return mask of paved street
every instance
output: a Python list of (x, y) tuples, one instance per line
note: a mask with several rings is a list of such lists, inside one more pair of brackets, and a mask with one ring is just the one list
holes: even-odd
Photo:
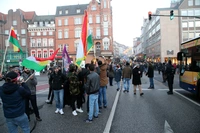
[[(71, 107), (65, 107), (64, 110), (65, 114), (63, 116), (58, 114), (54, 114), (55, 108), (55, 103), (51, 105), (46, 104), (45, 101), (47, 97), (48, 89), (47, 85), (45, 85), (47, 78), (43, 76), (38, 77), (39, 84), (38, 87), (39, 89), (37, 94), (38, 100), (38, 104), (41, 117), (44, 120), (41, 122), (37, 122), (35, 128), (31, 133), (68, 133), (66, 132), (75, 133), (103, 133), (105, 129), (109, 117), (111, 113), (112, 107), (115, 100), (116, 95), (119, 93), (119, 97), (114, 116), (110, 129), (110, 133), (120, 133), (124, 132), (129, 133), (159, 133), (164, 132), (164, 125), (166, 120), (174, 132), (175, 133), (199, 133), (200, 131), (199, 125), (200, 121), (200, 106), (191, 102), (179, 95), (175, 91), (174, 95), (167, 95), (168, 88), (164, 84), (158, 81), (160, 75), (156, 74), (158, 72), (155, 72), (155, 89), (151, 90), (147, 89), (149, 86), (148, 78), (145, 75), (142, 79), (142, 85), (144, 96), (141, 97), (137, 91), (137, 95), (133, 95), (132, 85), (129, 93), (124, 93), (121, 91), (117, 92), (115, 86), (108, 86), (107, 92), (108, 102), (108, 106), (106, 109), (102, 109), (98, 119), (94, 119), (93, 123), (89, 124), (84, 122), (87, 117), (86, 109), (84, 104), (84, 113), (80, 114), (80, 112), (75, 118), (71, 113)], [(0, 131), (4, 133), (8, 132), (5, 125), (5, 120), (2, 113), (2, 108), (0, 105)], [(32, 129), (35, 125), (34, 121), (34, 117), (32, 114), (30, 125)], [(177, 85), (176, 89), (180, 90)]]

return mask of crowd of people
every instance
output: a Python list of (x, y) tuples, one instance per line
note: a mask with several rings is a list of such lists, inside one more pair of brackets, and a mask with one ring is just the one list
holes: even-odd
[[(148, 76), (149, 80), (149, 89), (154, 89), (154, 65), (150, 62), (145, 63), (141, 62), (137, 62), (131, 63), (127, 61), (122, 63), (116, 63), (110, 62), (109, 64), (106, 59), (102, 57), (102, 59), (97, 59), (96, 62), (91, 61), (91, 63), (79, 68), (74, 63), (70, 64), (67, 72), (63, 72), (61, 66), (56, 66), (49, 68), (48, 73), (49, 89), (49, 93), (46, 102), (48, 104), (52, 104), (55, 99), (55, 113), (58, 114), (64, 115), (63, 107), (67, 106), (71, 107), (72, 111), (72, 115), (76, 116), (80, 113), (83, 113), (83, 104), (86, 103), (88, 115), (88, 118), (84, 121), (87, 123), (91, 123), (94, 118), (98, 118), (99, 113), (102, 108), (107, 108), (107, 95), (106, 93), (108, 85), (113, 86), (113, 80), (115, 80), (117, 85), (116, 91), (119, 91), (122, 87), (124, 93), (129, 93), (130, 87), (130, 81), (132, 78), (133, 90), (134, 95), (136, 95), (136, 88), (138, 87), (140, 96), (144, 95), (141, 84), (142, 84), (141, 79), (143, 75)], [(36, 92), (37, 79), (34, 74), (34, 70), (31, 70), (27, 68), (24, 68), (21, 74), (18, 68), (14, 68), (13, 70), (7, 73), (4, 77), (0, 74), (0, 79), (4, 79), (5, 83), (0, 88), (0, 97), (2, 98), (4, 113), (9, 131), (11, 132), (16, 131), (19, 125), (25, 133), (30, 132), (30, 128), (28, 122), (30, 119), (30, 107), (32, 108), (35, 115), (37, 121), (43, 121), (41, 120), (37, 105)], [(173, 78), (174, 78), (171, 61), (169, 61), (167, 65), (163, 65), (165, 70), (162, 69), (163, 76), (163, 81), (167, 81), (169, 86), (169, 90), (168, 94), (173, 94)], [(123, 86), (124, 87), (120, 86), (120, 82), (123, 82)]]

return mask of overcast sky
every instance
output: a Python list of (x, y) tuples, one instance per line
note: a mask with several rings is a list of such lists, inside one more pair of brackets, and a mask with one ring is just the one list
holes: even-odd
[[(148, 17), (148, 11), (156, 12), (156, 8), (169, 7), (170, 5), (171, 0), (111, 0), (111, 4), (113, 8), (113, 29), (114, 41), (116, 41), (122, 44), (124, 44), (128, 46), (132, 46), (133, 44), (133, 38), (138, 37), (140, 37), (141, 33), (140, 29), (142, 25), (143, 19)], [(56, 6), (72, 5), (77, 4), (87, 4), (92, 0), (0, 0), (0, 12), (4, 13), (8, 14), (7, 13), (9, 9), (13, 9), (14, 11), (19, 8), (23, 10), (24, 11), (36, 11), (37, 16), (38, 15), (50, 15), (55, 14), (56, 8)]]

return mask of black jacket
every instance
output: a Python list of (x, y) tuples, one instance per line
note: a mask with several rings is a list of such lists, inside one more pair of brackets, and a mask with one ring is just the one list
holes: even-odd
[(12, 83), (8, 82), (9, 83), (4, 83), (3, 86), (0, 87), (0, 97), (2, 98), (3, 104), (4, 116), (7, 118), (15, 118), (20, 116), (24, 114), (25, 112), (25, 98), (29, 97), (31, 93), (29, 89), (24, 82), (23, 84), (22, 82), (22, 86), (20, 86), (17, 84)]
[(95, 94), (99, 92), (100, 84), (100, 79), (99, 75), (95, 72), (91, 72), (87, 77), (87, 81), (85, 85), (84, 86), (85, 89), (87, 94)]
[(64, 87), (65, 80), (66, 82), (66, 77), (64, 76), (65, 75), (60, 72), (59, 71), (56, 75), (55, 71), (54, 73), (50, 75), (49, 82), (53, 90), (58, 90), (63, 89), (62, 84)]
[(148, 69), (147, 73), (146, 74), (149, 78), (153, 78), (154, 76), (154, 71), (153, 66), (149, 66)]
[(141, 85), (141, 72), (139, 68), (135, 67), (132, 72), (133, 75), (132, 82), (133, 85)]

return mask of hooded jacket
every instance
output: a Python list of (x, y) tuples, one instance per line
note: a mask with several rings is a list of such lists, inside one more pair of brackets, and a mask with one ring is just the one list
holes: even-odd
[(31, 93), (29, 89), (24, 82), (23, 84), (22, 82), (22, 86), (17, 85), (19, 84), (13, 84), (15, 83), (7, 82), (9, 83), (4, 83), (3, 86), (0, 87), (0, 96), (3, 102), (4, 117), (5, 116), (7, 118), (15, 118), (20, 116), (24, 114), (25, 112), (25, 98), (29, 96), (30, 96)]

